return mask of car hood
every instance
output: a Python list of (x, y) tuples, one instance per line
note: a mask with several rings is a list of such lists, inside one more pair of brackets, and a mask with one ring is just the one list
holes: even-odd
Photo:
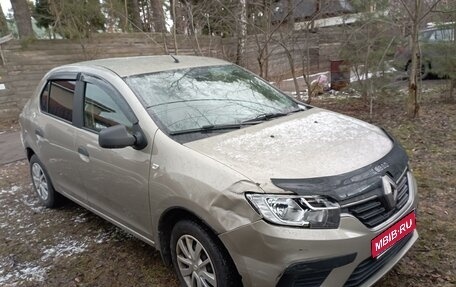
[(368, 165), (378, 160), (387, 154), (393, 148), (393, 143), (390, 139), (382, 130), (375, 126), (353, 118), (325, 110), (315, 108), (249, 127), (185, 144), (186, 146), (234, 169), (248, 178), (263, 187), (272, 186), (270, 178), (312, 178), (338, 175), (352, 171)]

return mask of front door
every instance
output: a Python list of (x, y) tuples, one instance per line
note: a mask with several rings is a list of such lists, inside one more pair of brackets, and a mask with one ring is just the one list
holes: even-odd
[(83, 116), (82, 126), (77, 135), (76, 146), (79, 156), (79, 173), (87, 191), (87, 198), (90, 206), (119, 223), (145, 236), (150, 236), (152, 232), (149, 203), (148, 184), (150, 161), (150, 154), (147, 149), (139, 150), (129, 147), (118, 149), (105, 149), (100, 147), (98, 143), (98, 134), (101, 130), (110, 126), (121, 124), (130, 129), (133, 125), (137, 121), (124, 99), (112, 86), (101, 80), (93, 77), (83, 76), (83, 83), (85, 87), (82, 98), (83, 104), (82, 108)]

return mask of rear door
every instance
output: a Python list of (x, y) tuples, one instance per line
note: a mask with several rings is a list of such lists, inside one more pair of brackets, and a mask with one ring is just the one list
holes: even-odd
[(79, 168), (79, 174), (87, 192), (88, 201), (90, 206), (112, 219), (145, 236), (151, 236), (151, 222), (149, 205), (148, 182), (150, 162), (150, 154), (147, 149), (139, 150), (129, 147), (118, 149), (105, 149), (100, 147), (98, 143), (98, 134), (102, 129), (119, 124), (125, 125), (128, 129), (132, 129), (137, 120), (134, 114), (122, 96), (114, 87), (103, 80), (92, 76), (84, 75), (81, 81), (84, 88), (81, 99), (81, 126), (77, 133), (76, 148), (78, 152)]
[(76, 199), (85, 202), (85, 195), (78, 176), (76, 165), (75, 166), (78, 156), (75, 150), (75, 137), (76, 129), (73, 125), (73, 106), (75, 98), (74, 96), (76, 87), (76, 75), (69, 75), (62, 78), (58, 78), (50, 79), (46, 84), (40, 96), (40, 111), (34, 120), (34, 129), (32, 132), (38, 147), (36, 151), (37, 155), (46, 168), (51, 178), (54, 188), (58, 191), (63, 192)]

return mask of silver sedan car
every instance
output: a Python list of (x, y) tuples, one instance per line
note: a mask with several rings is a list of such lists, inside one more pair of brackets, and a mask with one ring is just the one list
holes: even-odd
[(153, 56), (96, 60), (58, 67), (46, 74), (21, 113), (22, 139), (29, 162), (34, 187), (41, 203), (52, 208), (65, 196), (158, 249), (165, 263), (173, 266), (183, 286), (370, 286), (392, 268), (406, 253), (419, 237), (416, 230), (417, 185), (408, 167), (408, 157), (399, 143), (382, 129), (356, 119), (300, 103), (281, 92), (260, 78), (240, 67), (219, 59), (188, 56)]

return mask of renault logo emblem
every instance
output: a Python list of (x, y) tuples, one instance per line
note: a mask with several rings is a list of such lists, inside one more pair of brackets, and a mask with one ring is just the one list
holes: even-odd
[(395, 182), (388, 176), (386, 175), (382, 177), (383, 188), (384, 190), (384, 196), (385, 202), (389, 210), (393, 209), (396, 205), (397, 199), (397, 186)]

